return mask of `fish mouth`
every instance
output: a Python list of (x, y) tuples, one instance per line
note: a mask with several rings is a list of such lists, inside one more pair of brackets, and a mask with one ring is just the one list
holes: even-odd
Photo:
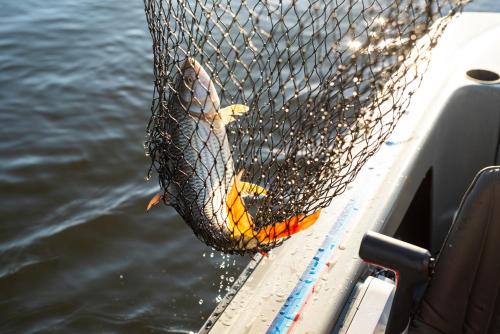
[(193, 58), (191, 57), (187, 57), (182, 66), (181, 69), (183, 72), (188, 69), (191, 68), (195, 71), (195, 73), (199, 75), (199, 74), (202, 69), (201, 65)]
[(188, 57), (184, 62), (181, 68), (181, 73), (183, 74), (189, 69), (193, 70), (196, 75), (196, 81), (201, 82), (201, 83), (207, 91), (207, 92), (210, 91), (212, 85), (213, 88), (213, 84), (208, 74), (202, 66), (194, 58)]

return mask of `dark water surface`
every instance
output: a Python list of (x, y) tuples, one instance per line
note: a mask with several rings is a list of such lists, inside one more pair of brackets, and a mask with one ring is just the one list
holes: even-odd
[(62, 333), (93, 332), (184, 332), (197, 329), (216, 304), (215, 299), (219, 293), (220, 275), (234, 276), (238, 271), (231, 258), (229, 269), (220, 267), (223, 260), (219, 253), (210, 258), (211, 250), (198, 241), (172, 208), (159, 207), (146, 214), (145, 206), (157, 188), (156, 181), (146, 182), (144, 178), (149, 161), (144, 154), (143, 143), (153, 88), (151, 44), (141, 1), (91, 0), (80, 1), (52, 0), (4, 1), (0, 3), (0, 206), (0, 333), (58, 332)]
[[(238, 257), (223, 257), (200, 243), (172, 209), (159, 206), (146, 215), (144, 206), (157, 189), (155, 181), (145, 182), (144, 177), (149, 161), (142, 148), (153, 88), (151, 42), (147, 31), (142, 1), (94, 0), (66, 0), (24, 1), (2, 0), (0, 6), (0, 333), (31, 333), (44, 332), (67, 333), (102, 333), (185, 332), (196, 331), (216, 304), (216, 300), (249, 259)], [(469, 5), (469, 10), (500, 10), (500, 1), (485, 0)]]

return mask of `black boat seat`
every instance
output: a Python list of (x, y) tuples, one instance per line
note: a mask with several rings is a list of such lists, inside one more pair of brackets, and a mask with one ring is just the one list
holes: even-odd
[(490, 167), (480, 171), (463, 197), (458, 213), (442, 248), (431, 279), (411, 325), (410, 333), (414, 334), (427, 333), (500, 333), (500, 167)]
[[(399, 243), (402, 259), (395, 259), (394, 265), (383, 263), (384, 259), (379, 261), (385, 267), (399, 272), (399, 267), (409, 268), (415, 273), (401, 275), (389, 318), (386, 333), (402, 333), (410, 320), (408, 331), (409, 334), (500, 333), (500, 167), (493, 166), (481, 170), (476, 176), (463, 198), (456, 216), (435, 263), (422, 249), (391, 238), (391, 244)], [(377, 237), (372, 235), (365, 236), (360, 249), (360, 256), (367, 261), (379, 258), (385, 251), (379, 252), (376, 248), (388, 248), (380, 245), (384, 243), (386, 236), (374, 243), (372, 239)], [(415, 305), (398, 305), (409, 300)], [(425, 288), (423, 295), (418, 293), (418, 288)], [(408, 252), (419, 255), (408, 257)], [(422, 275), (428, 275), (427, 279), (421, 280)], [(410, 285), (408, 281), (416, 283)]]

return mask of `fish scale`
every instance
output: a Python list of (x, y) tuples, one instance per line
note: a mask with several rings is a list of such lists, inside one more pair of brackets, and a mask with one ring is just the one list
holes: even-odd
[[(229, 145), (224, 126), (220, 120), (214, 120), (212, 124), (206, 121), (197, 119), (187, 113), (174, 95), (169, 109), (172, 117), (167, 118), (174, 124), (168, 124), (169, 128), (175, 129), (172, 135), (172, 140), (167, 150), (169, 158), (176, 161), (177, 169), (185, 172), (185, 174), (173, 171), (170, 180), (180, 185), (182, 191), (174, 190), (173, 195), (181, 195), (185, 199), (172, 204), (175, 206), (180, 206), (188, 217), (187, 222), (191, 224), (199, 221), (208, 225), (212, 225), (222, 232), (227, 218), (223, 207), (224, 201), (223, 197), (227, 192), (233, 173)], [(196, 207), (192, 207), (191, 203), (197, 203)], [(201, 236), (205, 239), (211, 237)]]
[[(283, 221), (257, 229), (242, 197), (251, 196), (267, 195), (267, 190), (259, 186), (241, 181), (243, 170), (236, 175), (234, 170), (232, 155), (225, 126), (238, 116), (248, 111), (248, 107), (241, 105), (235, 105), (220, 109), (219, 99), (213, 83), (206, 72), (195, 60), (188, 58), (184, 63), (181, 70), (178, 74), (175, 89), (171, 94), (166, 108), (167, 116), (163, 126), (169, 140), (164, 140), (166, 168), (160, 169), (162, 184), (165, 189), (163, 199), (166, 204), (172, 205), (191, 227), (197, 236), (208, 244), (225, 251), (245, 253), (258, 251), (279, 239), (287, 237), (313, 224), (319, 216), (319, 211), (310, 216), (300, 215), (288, 218)], [(149, 207), (161, 199), (163, 195), (157, 195), (150, 202)]]

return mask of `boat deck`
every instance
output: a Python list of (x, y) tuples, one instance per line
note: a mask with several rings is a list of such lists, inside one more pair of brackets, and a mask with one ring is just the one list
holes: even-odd
[(432, 60), (420, 88), (413, 98), (411, 104), (388, 141), (365, 165), (356, 179), (343, 194), (335, 198), (331, 206), (323, 211), (318, 222), (311, 228), (285, 242), (283, 246), (272, 251), (267, 258), (257, 257), (200, 332), (227, 333), (323, 333), (332, 331), (349, 295), (366, 268), (358, 256), (359, 244), (364, 233), (369, 230), (379, 231), (393, 236), (400, 226), (411, 203), (424, 180), (429, 179), (432, 185), (425, 197), (430, 209), (429, 225), (422, 222), (422, 229), (430, 228), (428, 246), (436, 252), (445, 235), (463, 193), (477, 171), (486, 166), (498, 163), (498, 151), (500, 116), (500, 81), (484, 76), (483, 81), (467, 77), (466, 72), (473, 69), (482, 69), (500, 73), (500, 14), (484, 13), (464, 13), (450, 23), (432, 55)]

